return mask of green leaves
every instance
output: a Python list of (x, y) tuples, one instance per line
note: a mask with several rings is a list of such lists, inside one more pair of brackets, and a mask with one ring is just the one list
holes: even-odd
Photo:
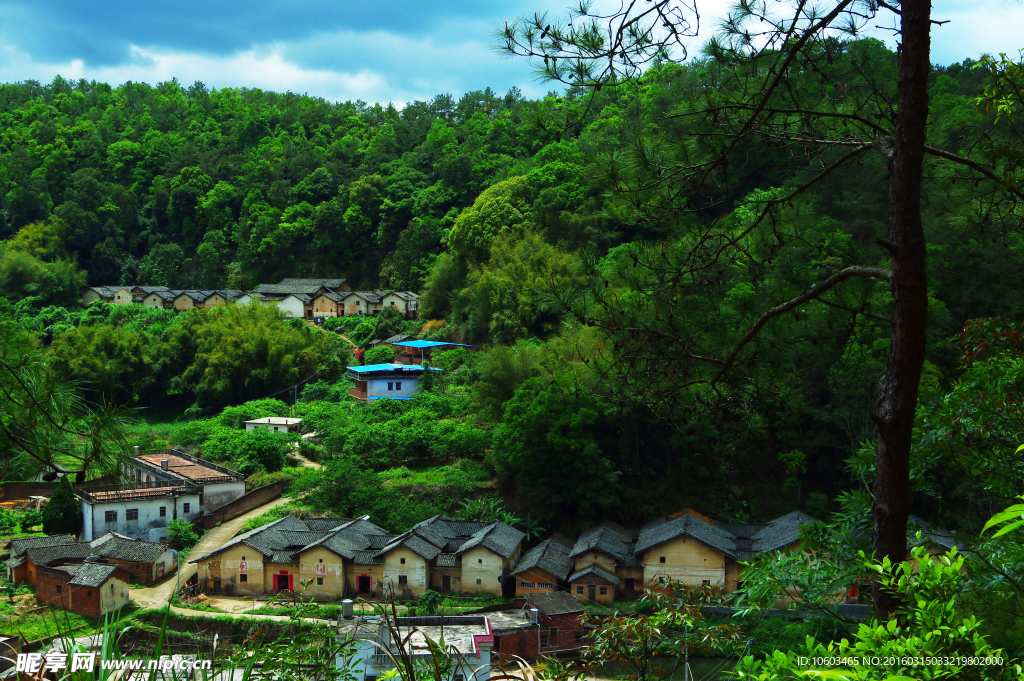
[[(1001, 526), (992, 536), (993, 540), (1016, 530), (1024, 525), (1024, 504), (1017, 504), (1008, 507), (1003, 511), (995, 515), (987, 521), (982, 529), (982, 534), (994, 527)], [(1015, 450), (1018, 454), (1024, 449), (1024, 445), (1022, 445)]]

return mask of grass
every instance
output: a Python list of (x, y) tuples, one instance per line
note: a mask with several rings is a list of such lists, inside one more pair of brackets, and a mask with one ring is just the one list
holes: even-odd
[(490, 476), (480, 468), (479, 464), (470, 460), (460, 460), (452, 464), (439, 466), (431, 462), (413, 462), (381, 472), (380, 477), (390, 486), (400, 488), (424, 487), (429, 488), (453, 488), (469, 492), (490, 480)]
[(275, 507), (260, 515), (249, 519), (244, 523), (239, 533), (244, 533), (263, 526), (280, 519), (287, 515), (293, 511), (307, 512), (308, 509), (295, 502), (291, 502)]
[[(20, 614), (14, 614), (14, 607), (9, 603), (2, 603), (0, 607), (0, 623), (5, 631), (12, 631), (21, 635), (27, 640), (32, 641), (40, 638), (72, 633), (76, 635), (101, 631), (104, 625), (103, 618), (93, 618), (46, 605), (29, 610)], [(130, 604), (117, 612), (111, 623), (131, 619), (138, 610), (138, 605)]]
[(334, 604), (313, 604), (315, 605), (291, 606), (268, 605), (257, 608), (251, 611), (248, 611), (244, 614), (251, 615), (263, 615), (290, 616), (297, 613), (301, 610), (307, 618), (318, 619), (335, 620), (339, 617), (340, 605)]

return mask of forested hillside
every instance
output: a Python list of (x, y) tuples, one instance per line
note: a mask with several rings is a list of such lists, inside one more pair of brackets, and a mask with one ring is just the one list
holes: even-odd
[[(668, 185), (641, 197), (621, 191), (645, 169), (639, 158), (666, 167), (700, 151), (697, 132), (713, 140), (716, 121), (686, 114), (700, 97), (737, 77), (727, 61), (710, 59), (654, 67), (637, 81), (595, 92), (575, 88), (535, 101), (485, 90), (396, 108), (258, 91), (161, 84), (23, 83), (1, 86), (3, 233), (0, 285), (11, 322), (35, 332), (46, 359), (95, 397), (148, 408), (192, 409), (190, 416), (287, 391), (300, 380), (335, 381), (349, 359), (336, 336), (240, 311), (81, 311), (77, 298), (84, 283), (246, 288), (286, 276), (345, 276), (358, 288), (411, 288), (422, 292), (419, 322), (369, 321), (356, 332), (358, 346), (393, 332), (478, 344), (484, 352), (448, 360), (450, 371), (432, 388), (459, 396), (442, 413), (405, 404), (382, 419), (443, 420), (487, 434), (471, 446), (520, 496), (561, 526), (577, 526), (605, 516), (632, 523), (689, 505), (720, 517), (763, 518), (799, 508), (824, 518), (837, 495), (858, 482), (846, 461), (875, 436), (870, 415), (889, 345), (886, 282), (856, 279), (825, 304), (813, 301), (771, 321), (759, 336), (747, 384), (711, 406), (708, 395), (686, 389), (687, 364), (658, 362), (643, 354), (669, 336), (663, 325), (684, 317), (704, 319), (701, 343), (727, 345), (766, 310), (853, 263), (887, 262), (885, 164), (878, 156), (840, 167), (804, 192), (789, 193), (830, 159), (792, 145), (748, 141), (731, 152), (729, 185), (715, 188), (721, 199), (656, 220), (642, 214), (645, 206), (672, 199)], [(936, 167), (923, 195), (929, 251), (929, 344), (923, 384), (922, 437), (929, 442), (949, 442), (948, 426), (929, 417), (935, 404), (949, 405), (965, 366), (961, 332), (970, 318), (1024, 318), (1024, 253), (1012, 220), (971, 199), (973, 187)], [(1002, 139), (1008, 126), (975, 102), (986, 86), (986, 71), (968, 63), (933, 70), (930, 83), (932, 142), (956, 146), (967, 128)], [(702, 225), (747, 236), (758, 207), (788, 196), (748, 243), (748, 260), (731, 256), (705, 284), (663, 278), (656, 264), (684, 259)], [(883, 91), (895, 76), (895, 55), (878, 41), (844, 43), (830, 58), (832, 74), (803, 73), (809, 97), (831, 98), (839, 83), (871, 75)], [(915, 500), (917, 510), (955, 524), (977, 522), (998, 499), (962, 515), (939, 501), (964, 481), (938, 475)], [(336, 439), (336, 448), (380, 466), (381, 449), (367, 434)], [(381, 420), (346, 413), (337, 427), (350, 435)], [(665, 345), (659, 353), (694, 352)]]

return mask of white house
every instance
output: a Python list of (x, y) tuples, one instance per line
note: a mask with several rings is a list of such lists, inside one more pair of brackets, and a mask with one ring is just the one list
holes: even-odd
[(135, 457), (122, 464), (122, 471), (135, 483), (144, 485), (154, 481), (159, 481), (194, 487), (200, 490), (202, 511), (208, 513), (245, 494), (245, 476), (235, 471), (174, 449), (150, 450), (142, 454), (136, 447)]
[[(391, 399), (411, 399), (418, 389), (424, 367), (417, 365), (408, 365), (389, 363), (349, 367), (349, 376), (355, 383), (354, 387), (349, 389), (349, 394), (360, 400)], [(431, 368), (432, 372), (441, 370), (436, 368)]]
[(265, 417), (244, 422), (246, 431), (251, 431), (262, 428), (274, 432), (297, 432), (302, 423), (302, 418), (280, 417)]
[(312, 316), (312, 298), (305, 294), (291, 294), (280, 300), (277, 304), (278, 308), (289, 318), (303, 318)]
[(169, 486), (90, 492), (80, 490), (76, 491), (81, 500), (83, 519), (83, 541), (88, 542), (111, 531), (134, 538), (157, 542), (167, 537), (167, 524), (174, 519), (196, 520), (201, 514), (200, 490), (193, 487)]
[[(397, 634), (404, 641), (405, 651), (412, 655), (415, 662), (423, 661), (430, 653), (427, 637), (436, 644), (442, 640), (453, 664), (448, 678), (466, 681), (485, 681), (491, 677), (491, 653), (495, 641), (488, 617), (478, 616), (395, 617), (394, 622)], [(392, 658), (384, 652), (385, 647), (398, 659), (399, 642), (395, 641), (389, 629), (380, 616), (353, 616), (350, 610), (352, 601), (343, 601), (342, 614), (339, 618), (337, 638), (339, 642), (355, 639), (356, 645), (352, 658), (339, 657), (337, 663), (338, 669), (351, 668), (357, 681), (374, 681), (386, 672), (395, 668)]]

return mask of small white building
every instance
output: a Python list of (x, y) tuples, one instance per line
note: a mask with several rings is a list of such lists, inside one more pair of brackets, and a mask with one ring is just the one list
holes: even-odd
[[(424, 366), (389, 363), (349, 367), (349, 376), (356, 384), (348, 390), (350, 395), (361, 401), (381, 399), (411, 399), (418, 389)], [(431, 368), (432, 371), (442, 371), (436, 368)]]
[(255, 419), (244, 422), (246, 431), (251, 431), (259, 429), (265, 429), (274, 432), (280, 432), (289, 433), (298, 431), (302, 423), (302, 418), (282, 417), (262, 417), (264, 418)]
[(280, 300), (277, 304), (278, 308), (283, 312), (286, 318), (303, 318), (312, 317), (312, 299), (309, 295), (303, 294), (291, 294)]
[(352, 658), (339, 657), (337, 663), (338, 669), (351, 668), (357, 681), (374, 681), (386, 672), (395, 669), (393, 658), (383, 651), (387, 648), (395, 658), (401, 659), (397, 653), (401, 644), (417, 663), (432, 654), (426, 638), (437, 645), (442, 640), (453, 664), (447, 678), (466, 681), (485, 681), (491, 677), (491, 652), (495, 642), (489, 618), (480, 615), (470, 616), (398, 617), (393, 620), (402, 642), (395, 641), (380, 616), (354, 616), (348, 610), (351, 602), (344, 602), (339, 620), (337, 637), (338, 643), (355, 639), (356, 645)]
[(197, 520), (201, 514), (200, 489), (192, 487), (169, 485), (156, 487), (87, 492), (82, 490), (77, 491), (82, 506), (83, 524), (83, 541), (89, 542), (109, 532), (113, 532), (154, 543), (167, 538), (167, 524), (174, 519)]

